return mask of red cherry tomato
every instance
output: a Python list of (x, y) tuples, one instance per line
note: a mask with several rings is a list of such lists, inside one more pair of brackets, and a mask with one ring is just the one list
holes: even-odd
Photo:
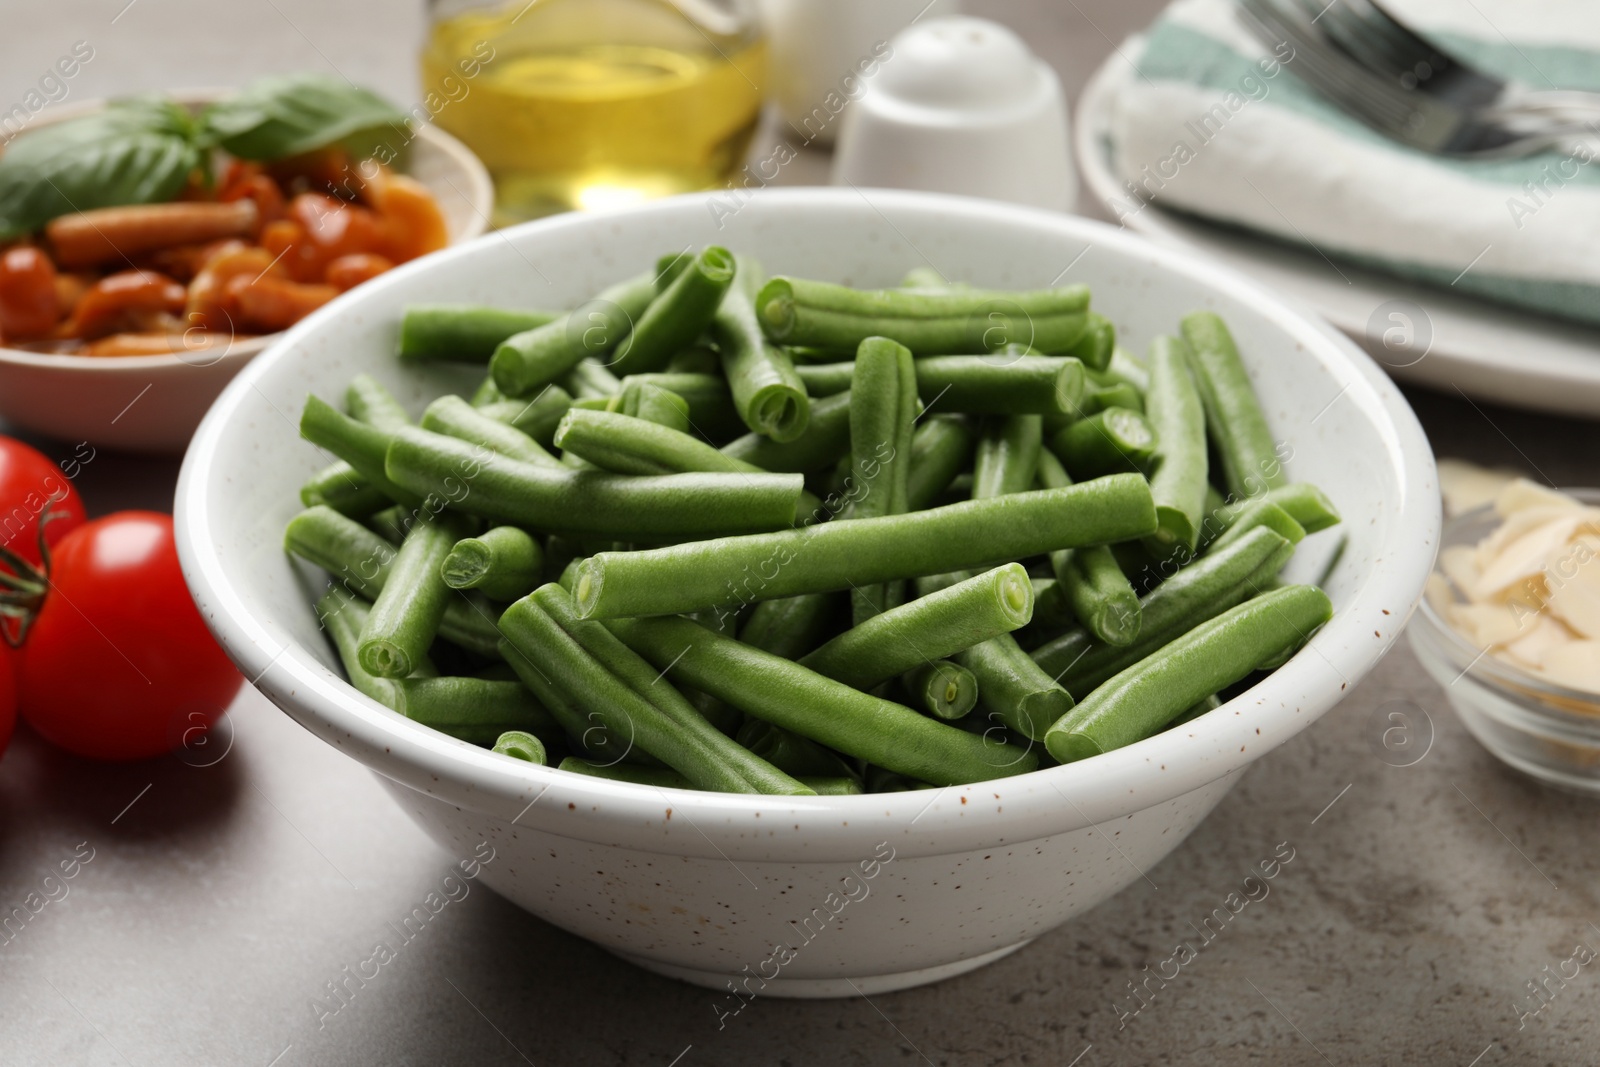
[(225, 711), (243, 680), (208, 632), (179, 572), (171, 517), (157, 512), (121, 512), (87, 523), (62, 540), (53, 552), (52, 585), (19, 655), (18, 704), (22, 716), (47, 740), (78, 755), (107, 760), (134, 760), (158, 755), (176, 748), (198, 728), (208, 727)]
[[(84, 506), (70, 478), (81, 465), (93, 459), (95, 450), (86, 444), (79, 447), (73, 459), (66, 461), (59, 467), (46, 456), (22, 442), (0, 436), (0, 543), (36, 566), (41, 563), (38, 547), (38, 527), (48, 502), (50, 518), (45, 527), (45, 541), (53, 547), (86, 520)], [(0, 563), (0, 570), (11, 570)]]

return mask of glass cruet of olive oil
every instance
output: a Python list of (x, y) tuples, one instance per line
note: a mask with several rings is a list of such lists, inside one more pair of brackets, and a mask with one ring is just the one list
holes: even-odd
[(740, 168), (760, 114), (766, 57), (752, 0), (432, 0), (430, 34), (422, 55), (423, 91), (444, 94), (433, 121), (465, 142), (484, 162), (497, 184), (496, 224), (504, 225), (561, 211), (612, 207), (724, 184)]

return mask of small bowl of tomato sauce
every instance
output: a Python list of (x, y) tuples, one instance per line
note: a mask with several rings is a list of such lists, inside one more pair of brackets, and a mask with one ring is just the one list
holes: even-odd
[[(31, 208), (30, 197), (0, 194), (0, 416), (17, 427), (61, 439), (142, 452), (181, 452), (200, 419), (227, 382), (281, 331), (350, 289), (402, 263), (484, 233), (493, 208), (493, 186), (480, 160), (458, 140), (430, 125), (390, 122), (359, 145), (349, 140), (271, 159), (241, 158), (203, 140), (177, 190), (153, 203), (118, 203), (73, 210), (69, 191), (41, 190), (69, 209), (22, 233), (4, 217), (7, 204)], [(123, 114), (132, 125), (170, 121), (140, 113), (145, 103), (99, 100), (43, 117), (0, 149), (52, 167), (108, 165), (95, 149), (115, 138)], [(266, 120), (238, 137), (293, 147), (294, 122), (270, 124), (274, 96), (320, 89), (313, 76), (288, 76), (267, 87)], [(169, 108), (172, 123), (201, 115), (232, 91), (178, 91), (148, 106)], [(110, 158), (128, 183), (161, 180), (159, 160), (138, 171), (138, 155)], [(382, 107), (369, 93), (346, 102), (333, 95), (320, 122), (337, 124), (339, 105)], [(257, 85), (238, 94), (263, 103)]]

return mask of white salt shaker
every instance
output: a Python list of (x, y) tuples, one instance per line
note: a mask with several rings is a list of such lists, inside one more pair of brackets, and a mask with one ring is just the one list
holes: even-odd
[(768, 39), (770, 84), (780, 114), (806, 144), (831, 145), (837, 136), (841, 112), (848, 109), (891, 51), (888, 41), (912, 22), (960, 13), (959, 0), (762, 0), (761, 11)]
[(968, 16), (920, 21), (892, 39), (890, 55), (866, 86), (864, 94), (844, 111), (833, 167), (834, 184), (903, 188), (964, 194), (1065, 211), (1075, 204), (1077, 182), (1072, 162), (1066, 102), (1058, 77), (1014, 32), (992, 21)]

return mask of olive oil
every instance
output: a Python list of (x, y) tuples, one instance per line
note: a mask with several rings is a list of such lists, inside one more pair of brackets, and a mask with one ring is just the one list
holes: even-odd
[(611, 207), (689, 191), (722, 186), (740, 167), (760, 113), (766, 45), (733, 17), (707, 25), (695, 22), (666, 0), (517, 0), (507, 5), (469, 10), (435, 23), (422, 58), (424, 86), (461, 85), (434, 117), (438, 125), (462, 139), (485, 162), (497, 186), (497, 223), (502, 225), (565, 210)]

